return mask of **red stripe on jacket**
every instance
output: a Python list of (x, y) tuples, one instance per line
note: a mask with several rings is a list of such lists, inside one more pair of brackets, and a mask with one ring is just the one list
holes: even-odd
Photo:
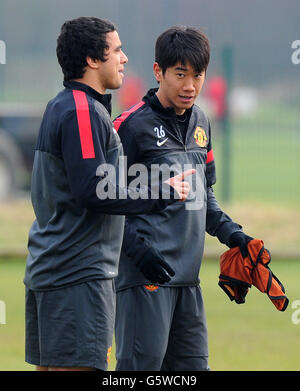
[(209, 163), (214, 160), (214, 156), (212, 148), (207, 154), (206, 164), (207, 163)]
[(137, 110), (146, 103), (143, 101), (142, 101), (140, 102), (127, 111), (123, 112), (120, 116), (115, 119), (113, 123), (114, 125), (115, 131), (116, 129), (117, 133), (121, 125), (126, 119), (128, 116)]
[(87, 98), (85, 92), (78, 90), (73, 90), (73, 95), (75, 102), (77, 118), (81, 145), (82, 155), (83, 159), (88, 159), (95, 158), (95, 155), (92, 132), (90, 116), (88, 103)]

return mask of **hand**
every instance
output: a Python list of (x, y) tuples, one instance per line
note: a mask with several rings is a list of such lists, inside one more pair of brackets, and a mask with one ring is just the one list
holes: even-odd
[(241, 231), (237, 231), (232, 234), (229, 239), (229, 247), (231, 248), (235, 247), (239, 247), (243, 258), (247, 257), (249, 255), (247, 246), (249, 241), (253, 240), (253, 238), (247, 235), (243, 232)]
[(170, 179), (164, 182), (174, 188), (179, 195), (179, 200), (181, 201), (185, 201), (188, 195), (190, 190), (190, 186), (188, 182), (183, 182), (184, 178), (193, 174), (196, 173), (196, 169), (191, 169), (183, 172), (175, 176), (170, 178)]
[(135, 264), (138, 268), (150, 282), (154, 283), (158, 283), (162, 284), (171, 280), (175, 273), (171, 267), (165, 262), (163, 257), (159, 251), (153, 247), (149, 247), (149, 248), (140, 260)]

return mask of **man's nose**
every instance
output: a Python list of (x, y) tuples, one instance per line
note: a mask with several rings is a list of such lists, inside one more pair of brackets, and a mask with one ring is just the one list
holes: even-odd
[(194, 82), (192, 78), (186, 78), (183, 88), (186, 91), (195, 91), (195, 87)]
[(128, 59), (124, 52), (122, 50), (121, 63), (124, 64), (128, 62)]

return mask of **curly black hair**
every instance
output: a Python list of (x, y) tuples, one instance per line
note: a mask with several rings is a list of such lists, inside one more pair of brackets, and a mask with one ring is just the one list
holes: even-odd
[(80, 78), (83, 76), (87, 65), (86, 58), (99, 59), (106, 62), (105, 51), (108, 47), (106, 39), (106, 33), (115, 31), (116, 29), (115, 25), (109, 21), (93, 17), (80, 17), (75, 19), (66, 21), (62, 26), (60, 34), (57, 40), (57, 46), (56, 51), (58, 60), (63, 72), (65, 81)]
[(177, 26), (173, 26), (161, 34), (157, 39), (155, 47), (155, 60), (159, 65), (162, 70), (163, 74), (165, 73), (167, 68), (172, 67), (179, 63), (186, 66), (186, 62), (189, 62), (196, 72), (200, 73), (206, 71), (210, 58), (210, 45), (207, 36), (199, 30), (193, 27)]

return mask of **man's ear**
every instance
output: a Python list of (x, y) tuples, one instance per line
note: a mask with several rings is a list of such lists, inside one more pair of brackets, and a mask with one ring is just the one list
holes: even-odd
[(163, 77), (163, 73), (162, 70), (157, 62), (155, 62), (154, 61), (153, 68), (154, 75), (158, 83), (160, 83)]
[(101, 61), (98, 59), (94, 59), (88, 56), (86, 59), (86, 61), (89, 67), (93, 69), (98, 69)]

